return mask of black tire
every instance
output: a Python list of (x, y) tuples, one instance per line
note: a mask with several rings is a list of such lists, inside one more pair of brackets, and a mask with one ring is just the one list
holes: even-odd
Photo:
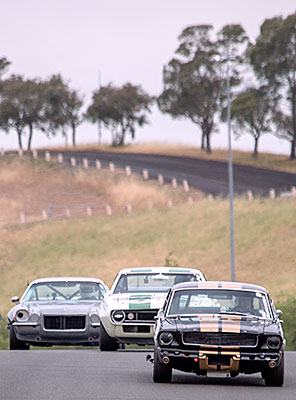
[(119, 346), (119, 344), (117, 340), (109, 336), (106, 331), (101, 322), (100, 329), (99, 342), (100, 350), (103, 351), (114, 351), (118, 350)]
[(17, 339), (13, 326), (10, 326), (10, 350), (29, 350), (30, 348), (30, 346), (26, 344), (26, 342), (21, 341)]
[(262, 376), (265, 381), (265, 385), (268, 386), (274, 386), (279, 387), (283, 386), (284, 382), (284, 374), (285, 376), (284, 369), (284, 352), (280, 364), (277, 368), (270, 369), (269, 367), (262, 371)]
[(172, 368), (171, 366), (162, 364), (159, 360), (156, 350), (154, 350), (153, 374), (153, 381), (157, 383), (170, 383), (172, 379)]

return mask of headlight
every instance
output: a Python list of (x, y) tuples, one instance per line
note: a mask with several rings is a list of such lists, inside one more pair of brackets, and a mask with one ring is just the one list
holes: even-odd
[(166, 346), (171, 344), (172, 343), (174, 338), (172, 333), (170, 332), (161, 332), (159, 336), (159, 343)]
[(111, 317), (113, 321), (113, 322), (118, 323), (122, 322), (123, 320), (124, 322), (125, 316), (125, 312), (120, 310), (117, 310), (112, 312)]
[(127, 314), (127, 318), (130, 320), (133, 320), (135, 317), (134, 313), (131, 312)]
[(24, 322), (28, 321), (29, 317), (29, 314), (27, 310), (23, 310), (21, 309), (16, 312), (15, 318), (17, 322)]
[(30, 316), (30, 320), (33, 322), (38, 322), (39, 318), (39, 315), (35, 313), (32, 313)]
[(100, 320), (98, 315), (97, 314), (94, 314), (90, 315), (90, 321), (93, 323), (98, 323)]
[(268, 336), (266, 342), (267, 346), (271, 349), (279, 349), (281, 346), (281, 342), (282, 342), (280, 337), (278, 336)]

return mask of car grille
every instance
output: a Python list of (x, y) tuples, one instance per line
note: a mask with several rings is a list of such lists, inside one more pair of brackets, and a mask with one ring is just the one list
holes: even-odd
[(232, 346), (255, 347), (257, 344), (257, 336), (252, 334), (238, 333), (211, 333), (193, 332), (183, 333), (183, 343), (186, 344), (204, 345), (213, 346)]
[[(158, 310), (126, 310), (125, 313), (125, 318), (124, 322), (155, 322), (154, 318), (157, 314)], [(127, 317), (130, 315), (133, 314), (133, 318), (131, 319)]]
[(48, 330), (80, 330), (85, 329), (85, 316), (44, 316), (44, 328)]

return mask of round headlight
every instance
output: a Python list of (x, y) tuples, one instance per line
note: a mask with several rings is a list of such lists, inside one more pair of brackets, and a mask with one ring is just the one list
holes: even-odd
[(28, 321), (29, 317), (29, 314), (27, 310), (18, 310), (15, 317), (16, 319), (16, 321), (20, 322), (24, 322)]
[(115, 323), (119, 323), (123, 321), (125, 319), (125, 315), (124, 311), (118, 310), (112, 312), (112, 319)]
[(172, 343), (174, 338), (172, 333), (170, 332), (164, 332), (160, 333), (159, 337), (159, 341), (161, 345), (170, 345)]
[(39, 318), (39, 315), (35, 313), (34, 313), (30, 315), (30, 320), (33, 322), (38, 322)]
[(98, 315), (97, 314), (94, 314), (90, 315), (90, 321), (93, 323), (98, 323), (100, 320)]
[(281, 345), (281, 338), (278, 336), (268, 336), (267, 339), (266, 343), (269, 348), (272, 349), (279, 349)]
[(127, 314), (127, 318), (130, 320), (133, 320), (134, 318), (134, 314), (130, 312), (130, 313)]

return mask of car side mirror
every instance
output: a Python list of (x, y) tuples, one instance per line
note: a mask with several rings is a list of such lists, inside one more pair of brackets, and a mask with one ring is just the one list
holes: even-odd
[(157, 314), (154, 318), (156, 321), (158, 318), (162, 318), (164, 315), (164, 313), (162, 309), (160, 309)]
[(19, 297), (18, 296), (14, 296), (11, 298), (11, 302), (15, 303), (19, 302)]
[(276, 313), (277, 317), (280, 319), (281, 318), (283, 314), (282, 310), (278, 309), (277, 308)]

